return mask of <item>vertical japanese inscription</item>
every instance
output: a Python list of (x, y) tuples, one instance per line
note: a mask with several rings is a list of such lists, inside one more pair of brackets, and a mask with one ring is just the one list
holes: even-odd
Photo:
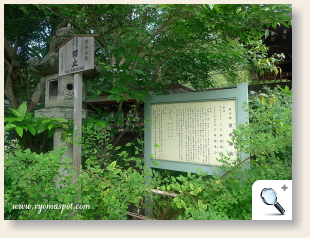
[(215, 100), (217, 101), (195, 102), (180, 103), (152, 104), (152, 143), (160, 146), (153, 146), (152, 153), (155, 159), (194, 163), (199, 164), (220, 165), (221, 163), (217, 161), (222, 153), (229, 156), (233, 159), (236, 159), (236, 154), (233, 145), (226, 142), (231, 139), (233, 129), (236, 127), (236, 100)]
[(75, 37), (66, 44), (60, 48), (59, 53), (59, 74), (60, 76), (74, 73), (94, 68), (94, 37)]

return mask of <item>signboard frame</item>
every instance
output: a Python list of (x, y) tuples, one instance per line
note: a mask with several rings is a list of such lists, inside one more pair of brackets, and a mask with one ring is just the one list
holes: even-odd
[[(244, 109), (244, 103), (248, 101), (248, 83), (237, 84), (237, 88), (226, 89), (207, 91), (187, 93), (153, 96), (147, 99), (144, 105), (144, 114), (147, 121), (150, 117), (152, 123), (152, 106), (159, 104), (172, 104), (192, 102), (206, 102), (224, 100), (235, 100), (236, 104), (236, 126), (243, 124), (248, 122), (248, 113)], [(144, 136), (145, 146), (144, 150), (145, 160), (145, 165), (151, 168), (155, 168), (172, 170), (186, 172), (197, 173), (199, 169), (202, 172), (207, 172), (209, 175), (225, 173), (219, 169), (215, 165), (196, 163), (166, 160), (154, 159), (152, 157), (152, 147), (156, 144), (152, 140), (152, 124), (146, 123)], [(239, 158), (243, 161), (249, 156), (244, 153), (239, 153)]]
[(79, 35), (74, 35), (58, 48), (59, 52), (59, 76), (61, 76), (69, 74), (73, 74), (84, 71), (89, 70), (94, 68), (94, 36), (86, 34), (81, 34)]

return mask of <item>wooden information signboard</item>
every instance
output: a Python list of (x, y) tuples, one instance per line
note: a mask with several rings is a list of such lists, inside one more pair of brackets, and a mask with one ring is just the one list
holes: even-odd
[[(62, 45), (59, 49), (59, 76), (70, 74), (74, 74), (74, 86), (73, 84), (74, 92), (74, 125), (73, 140), (76, 142), (81, 134), (82, 120), (82, 101), (83, 95), (82, 88), (83, 88), (82, 75), (83, 71), (89, 70), (94, 68), (94, 38), (92, 38), (97, 35), (75, 35)], [(81, 146), (77, 143), (73, 143), (73, 168), (77, 171), (74, 183), (76, 182), (76, 178), (79, 176), (80, 172), (79, 170), (81, 165)]]
[(94, 68), (94, 38), (87, 36), (75, 36), (59, 49), (59, 76), (69, 74), (73, 74), (79, 72), (88, 70)]
[[(160, 168), (188, 172), (197, 172), (197, 168), (205, 172), (213, 173), (215, 166), (222, 165), (219, 161), (221, 152), (232, 159), (236, 161), (238, 154), (232, 143), (226, 141), (231, 141), (232, 133), (238, 124), (248, 122), (247, 114), (244, 110), (243, 103), (248, 101), (248, 89), (247, 84), (238, 84), (237, 88), (221, 90), (154, 96), (145, 103), (145, 118), (151, 118), (151, 125), (146, 125), (145, 138), (145, 155), (146, 159), (145, 164), (150, 167)], [(155, 167), (152, 163), (152, 159), (161, 165)], [(241, 154), (241, 159), (245, 159), (247, 155)]]

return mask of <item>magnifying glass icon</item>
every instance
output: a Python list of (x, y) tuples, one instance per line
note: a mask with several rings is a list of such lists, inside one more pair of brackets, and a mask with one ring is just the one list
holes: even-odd
[(261, 193), (261, 195), (260, 195), (264, 203), (268, 205), (274, 205), (279, 211), (282, 215), (286, 212), (285, 211), (282, 207), (277, 201), (277, 195), (275, 191), (271, 188), (264, 188)]

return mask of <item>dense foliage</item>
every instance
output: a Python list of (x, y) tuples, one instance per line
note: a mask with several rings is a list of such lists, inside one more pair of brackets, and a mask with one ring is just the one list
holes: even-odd
[(34, 117), (34, 113), (30, 112), (27, 112), (27, 106), (24, 101), (17, 109), (13, 109), (7, 108), (7, 111), (5, 113), (4, 124), (5, 122), (4, 130), (10, 131), (12, 137), (18, 139), (19, 145), (26, 149), (27, 148), (38, 153), (43, 152), (47, 152), (52, 149), (51, 142), (50, 138), (54, 135), (56, 128), (66, 128), (68, 120), (61, 118), (48, 118), (42, 115), (39, 117)]
[(58, 23), (59, 19), (55, 19), (53, 16), (49, 16), (38, 10), (37, 6), (30, 4), (25, 5), (15, 4), (4, 4), (4, 81), (4, 91), (5, 99), (9, 100), (11, 107), (17, 109), (23, 101), (26, 101), (28, 110), (32, 111), (40, 101), (42, 95), (44, 95), (44, 87), (45, 81), (41, 76), (34, 73), (29, 67), (28, 61), (30, 57), (35, 56), (42, 58), (48, 52), (49, 46), (52, 36), (52, 31)]
[[(93, 5), (8, 5), (5, 9), (5, 95), (11, 105), (11, 115), (6, 115), (5, 130), (16, 131), (18, 142), (6, 141), (5, 154), (5, 219), (127, 219), (128, 208), (134, 206), (140, 211), (147, 209), (154, 219), (251, 219), (251, 187), (253, 182), (259, 179), (290, 179), (292, 156), (291, 90), (286, 89), (267, 90), (259, 94), (252, 94), (249, 106), (250, 124), (241, 126), (235, 130), (232, 143), (241, 151), (251, 155), (247, 160), (232, 163), (222, 156), (223, 168), (227, 171), (224, 175), (212, 177), (204, 174), (186, 174), (156, 170), (150, 171), (143, 166), (143, 129), (144, 121), (141, 103), (149, 93), (163, 93), (167, 83), (183, 83), (199, 90), (212, 86), (211, 73), (234, 72), (240, 69), (252, 68), (265, 71), (276, 71), (275, 63), (282, 58), (282, 54), (267, 58), (267, 49), (262, 43), (262, 38), (268, 36), (270, 27), (276, 28), (277, 24), (285, 25), (291, 23), (286, 14), (292, 11), (289, 5), (250, 5), (246, 4), (200, 5), (163, 4), (151, 5), (115, 5), (111, 4)], [(72, 127), (68, 121), (58, 118), (34, 117), (32, 111), (43, 94), (45, 79), (37, 75), (28, 68), (27, 59), (31, 56), (43, 57), (47, 53), (51, 34), (56, 27), (70, 22), (75, 33), (99, 34), (96, 38), (95, 61), (100, 70), (98, 77), (88, 81), (88, 96), (94, 96), (107, 93), (119, 103), (113, 107), (94, 110), (93, 114), (83, 121), (83, 137), (76, 141), (72, 141)], [(33, 138), (52, 136), (58, 126), (64, 129), (63, 138), (73, 143), (80, 143), (83, 148), (83, 162), (80, 176), (75, 180), (76, 171), (72, 170), (69, 158), (63, 158), (64, 149), (43, 153), (40, 143), (29, 145)], [(150, 194), (151, 187), (178, 194), (175, 198)], [(125, 106), (124, 99), (132, 98), (138, 103)], [(120, 142), (128, 132), (132, 136), (130, 141)], [(42, 209), (29, 209), (24, 206), (44, 205)], [(87, 209), (73, 209), (77, 205), (90, 205)], [(250, 164), (250, 170), (243, 169), (246, 163)], [(152, 175), (153, 179), (145, 182)], [(56, 207), (47, 208), (48, 204)]]
[(71, 168), (72, 158), (62, 158), (65, 149), (38, 154), (29, 150), (22, 150), (17, 143), (11, 142), (5, 147), (5, 160), (4, 164), (5, 172), (5, 189), (4, 193), (5, 205), (5, 219), (14, 220), (59, 220), (68, 219), (83, 220), (106, 219), (122, 220), (127, 219), (128, 207), (134, 205), (139, 206), (147, 194), (145, 190), (148, 186), (144, 185), (146, 175), (148, 175), (141, 165), (134, 168), (130, 167), (125, 169), (117, 165), (116, 160), (102, 170), (93, 158), (88, 159), (86, 165), (82, 170), (77, 182), (73, 183), (75, 176), (75, 171)]
[(259, 71), (278, 71), (274, 64), (283, 59), (280, 54), (267, 59), (267, 48), (263, 45), (262, 40), (269, 35), (270, 29), (274, 29), (279, 25), (290, 26), (292, 20), (286, 15), (292, 11), (290, 5), (270, 4), (160, 4), (153, 5), (137, 4), (102, 4), (16, 5), (6, 4), (5, 9), (5, 94), (13, 108), (17, 108), (23, 101), (27, 101), (29, 111), (33, 110), (39, 101), (43, 104), (42, 99), (44, 79), (28, 68), (27, 60), (32, 56), (36, 56), (42, 59), (48, 51), (52, 33), (58, 27), (70, 23), (74, 33), (91, 34), (97, 34), (95, 56), (96, 65), (101, 68), (99, 77), (88, 82), (88, 96), (94, 96), (109, 92), (118, 101), (128, 98), (135, 98), (141, 101), (151, 88), (160, 90), (163, 84), (174, 83), (182, 83), (197, 89), (212, 87), (212, 81), (209, 74), (228, 72), (232, 73), (237, 70), (253, 68)]
[[(251, 219), (251, 208), (252, 184), (257, 180), (281, 179), (280, 180), (292, 179), (292, 91), (287, 88), (265, 89), (264, 92), (251, 94), (249, 105), (245, 105), (249, 111), (250, 124), (240, 125), (235, 131), (231, 141), (240, 152), (244, 152), (250, 155), (245, 161), (230, 161), (223, 155), (219, 158), (223, 163), (224, 174), (211, 177), (206, 174), (190, 174), (168, 171), (152, 170), (153, 179), (146, 185), (144, 180), (151, 175), (144, 167), (138, 155), (141, 149), (137, 145), (143, 141), (129, 142), (122, 146), (111, 146), (106, 151), (103, 158), (96, 158), (99, 138), (85, 141), (88, 146), (84, 153), (89, 156), (85, 162), (79, 180), (75, 185), (70, 184), (75, 172), (71, 176), (69, 160), (60, 159), (63, 152), (50, 152), (46, 154), (38, 154), (22, 150), (15, 144), (6, 147), (5, 154), (5, 219), (127, 219), (127, 212), (130, 206), (134, 204), (141, 211), (146, 208), (154, 219), (197, 219), (216, 220), (221, 219), (246, 220)], [(38, 214), (38, 209), (12, 209), (13, 205), (22, 204), (57, 204), (64, 205), (77, 203), (84, 205), (90, 205), (90, 209), (75, 211), (71, 209), (64, 209), (61, 214), (59, 209), (50, 209)], [(166, 197), (149, 193), (151, 188), (159, 189), (178, 195), (175, 197)], [(57, 188), (53, 179), (57, 176), (63, 178), (63, 187)], [(68, 170), (65, 177), (60, 173), (59, 167)], [(98, 127), (104, 132), (104, 127), (98, 123)], [(244, 169), (244, 164), (248, 164), (249, 169)], [(102, 136), (104, 141), (109, 136)], [(145, 200), (149, 195), (152, 200)], [(101, 161), (105, 166), (100, 166)]]

